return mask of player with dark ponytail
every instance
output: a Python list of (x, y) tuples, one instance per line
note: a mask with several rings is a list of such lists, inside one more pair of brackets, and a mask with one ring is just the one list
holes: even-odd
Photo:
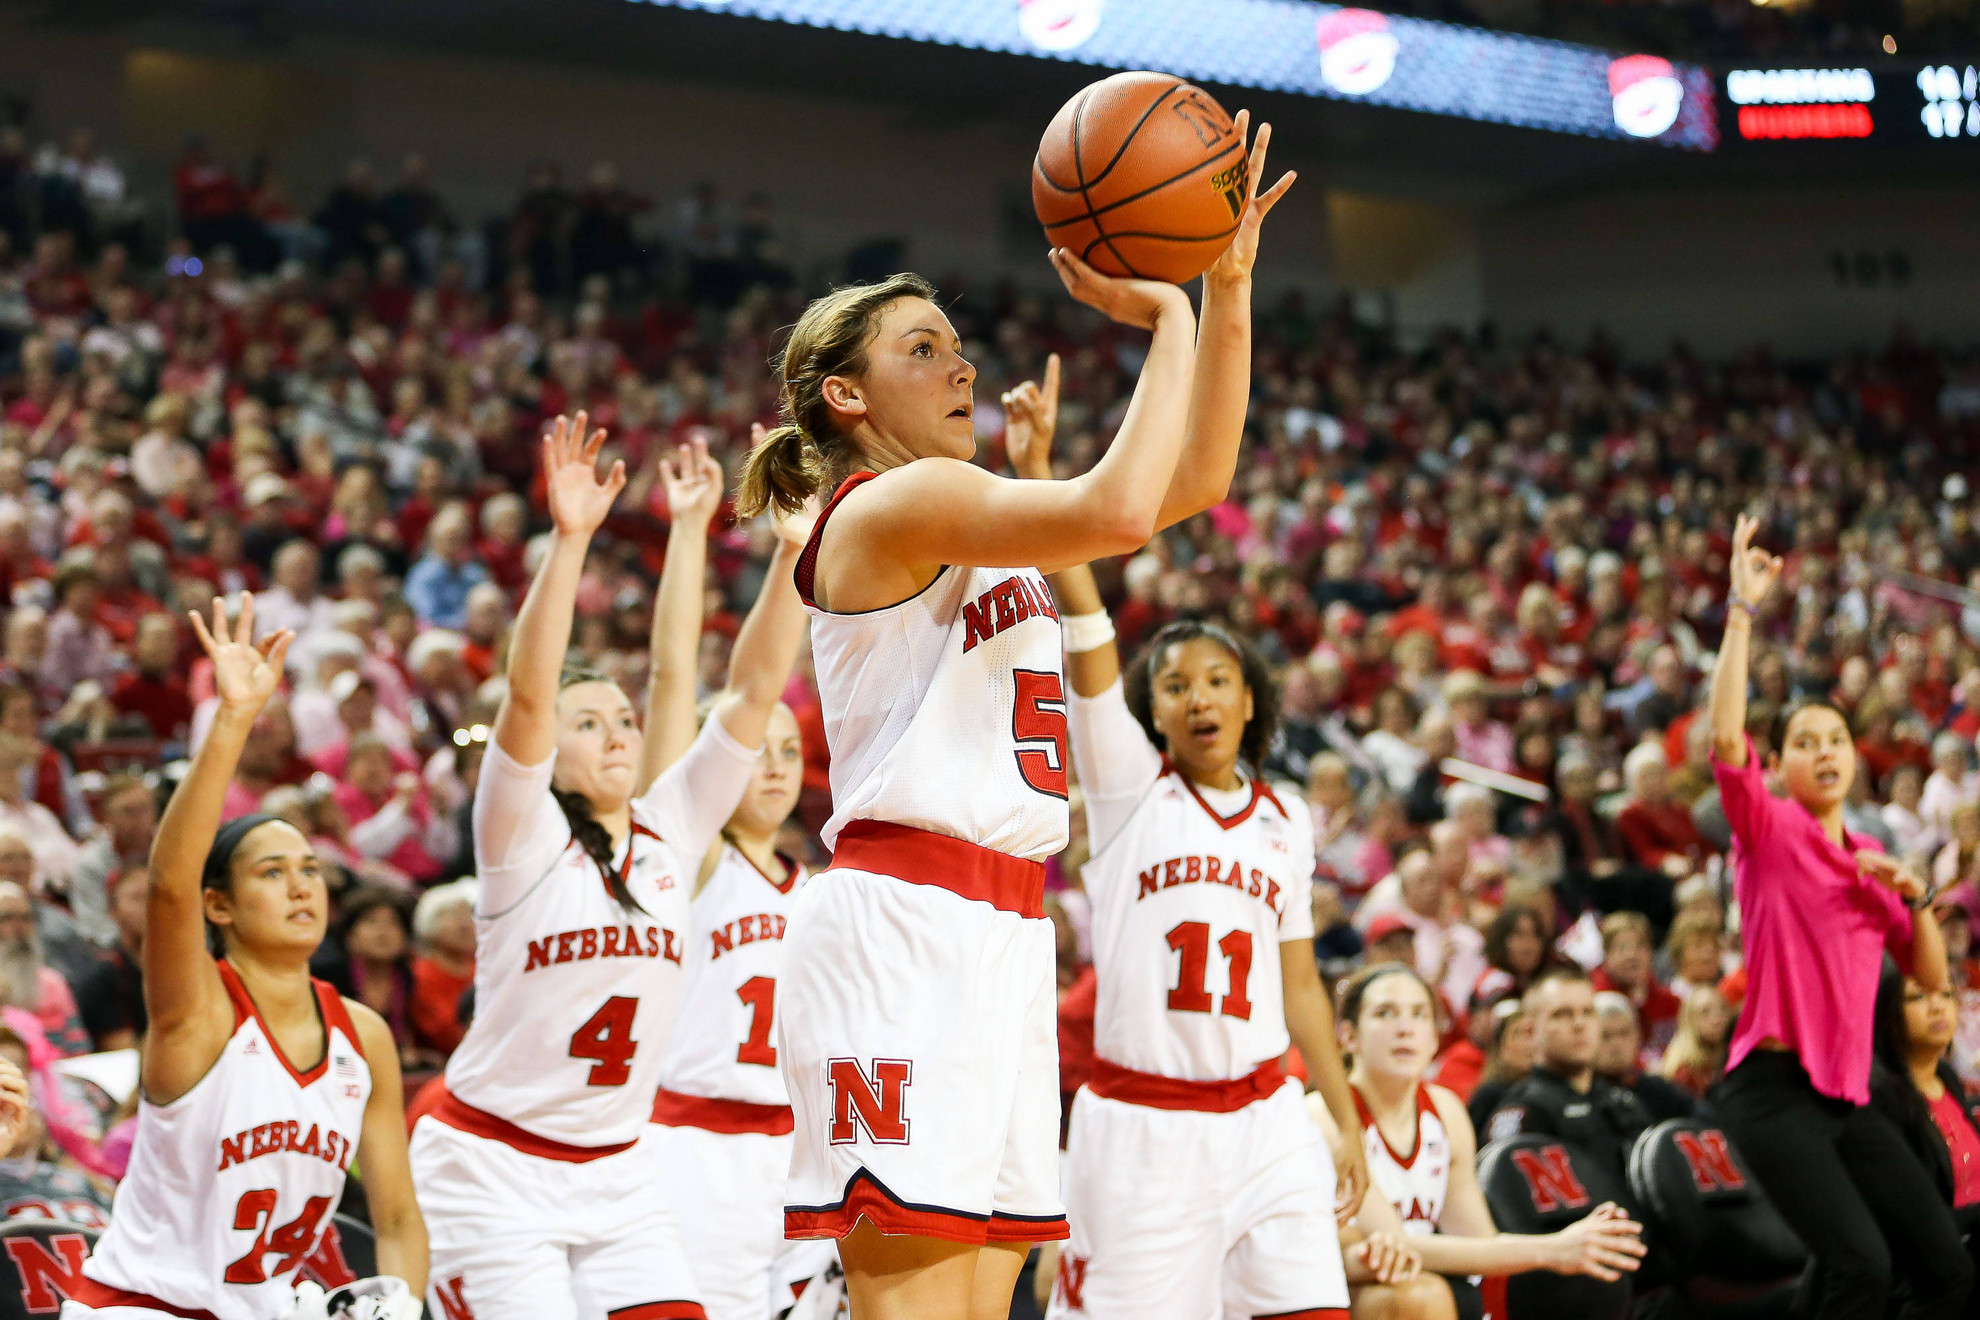
[[(543, 446), (552, 544), (517, 618), (505, 694), (477, 787), (472, 818), (479, 879), (475, 1021), (447, 1066), (445, 1098), (415, 1128), (412, 1147), (420, 1200), (433, 1236), (435, 1313), (559, 1320), (609, 1313), (675, 1320), (705, 1316), (693, 1273), (656, 1183), (668, 1176), (644, 1135), (682, 988), (691, 896), (702, 857), (748, 787), (768, 722), (802, 637), (803, 615), (789, 581), (772, 578), (737, 638), (730, 687), (695, 737), (692, 685), (669, 685), (650, 711), (650, 748), (626, 693), (605, 674), (566, 664), (577, 590), (590, 542), (626, 481), (622, 464), (601, 480), (595, 466), (605, 433), (588, 433), (583, 413), (558, 422)], [(700, 632), (701, 555), (722, 491), (721, 472), (698, 447), (661, 465), (672, 508), (668, 577), (692, 579), (694, 591), (663, 591), (656, 603), (657, 665), (692, 654)]]

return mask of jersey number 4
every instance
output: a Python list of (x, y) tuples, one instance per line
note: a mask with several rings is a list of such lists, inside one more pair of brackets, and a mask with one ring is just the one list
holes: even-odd
[[(1180, 954), (1179, 983), (1168, 994), (1169, 1010), (1210, 1013), (1215, 1011), (1214, 998), (1205, 985), (1210, 945), (1210, 926), (1203, 922), (1183, 922), (1167, 934), (1168, 947)], [(1216, 946), (1228, 962), (1228, 993), (1222, 998), (1221, 1011), (1223, 1015), (1248, 1020), (1252, 1007), (1247, 995), (1248, 979), (1253, 955), (1252, 932), (1234, 929), (1217, 942)]]
[[(331, 1197), (311, 1197), (297, 1217), (281, 1227), (272, 1227), (278, 1196), (276, 1189), (258, 1189), (244, 1193), (237, 1204), (233, 1227), (240, 1231), (255, 1230), (257, 1235), (249, 1251), (226, 1268), (223, 1281), (230, 1284), (256, 1284), (285, 1275), (301, 1266), (313, 1248), (321, 1223), (331, 1206)], [(272, 1252), (283, 1253), (272, 1272), (266, 1266), (265, 1257)]]
[(632, 1028), (639, 1000), (633, 997), (615, 996), (606, 1001), (571, 1037), (568, 1052), (570, 1057), (594, 1062), (586, 1080), (588, 1086), (615, 1087), (625, 1084), (630, 1078), (630, 1063), (637, 1051), (638, 1043), (632, 1038)]
[(1012, 722), (1016, 762), (1026, 783), (1036, 791), (1062, 799), (1068, 798), (1067, 748), (1068, 728), (1062, 678), (1055, 672), (1014, 669), (1015, 698)]

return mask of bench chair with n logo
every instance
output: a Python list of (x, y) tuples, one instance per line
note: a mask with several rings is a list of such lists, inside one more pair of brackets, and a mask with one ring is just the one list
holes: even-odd
[[(1492, 1142), (1478, 1156), (1478, 1177), (1496, 1226), (1505, 1233), (1550, 1234), (1571, 1225), (1607, 1200), (1630, 1206), (1628, 1190), (1582, 1150), (1549, 1135), (1520, 1134)], [(1567, 1277), (1545, 1272), (1529, 1272), (1506, 1280), (1504, 1314), (1495, 1320), (1553, 1320), (1557, 1317), (1573, 1317), (1577, 1320), (1620, 1320), (1628, 1314), (1632, 1295), (1630, 1282), (1607, 1283), (1589, 1277)]]
[(97, 1230), (63, 1221), (23, 1217), (0, 1224), (0, 1253), (5, 1256), (0, 1268), (0, 1320), (51, 1320), (60, 1313), (62, 1300), (72, 1294), (81, 1274), (82, 1266), (99, 1235)]
[(1671, 1254), (1682, 1292), (1700, 1316), (1786, 1314), (1806, 1262), (1806, 1251), (1747, 1171), (1732, 1143), (1720, 1129), (1695, 1119), (1670, 1119), (1644, 1132), (1633, 1148), (1628, 1172), (1634, 1197), (1654, 1216), (1662, 1249)]

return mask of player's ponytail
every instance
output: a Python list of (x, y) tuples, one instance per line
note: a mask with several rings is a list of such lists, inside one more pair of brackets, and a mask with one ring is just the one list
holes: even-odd
[(768, 509), (794, 512), (858, 458), (857, 452), (838, 426), (823, 393), (828, 378), (862, 376), (868, 367), (867, 348), (887, 307), (905, 297), (935, 298), (934, 287), (918, 275), (902, 273), (876, 283), (845, 286), (811, 301), (793, 328), (774, 366), (781, 384), (779, 409), (782, 422), (747, 456), (740, 479), (736, 505), (740, 517), (749, 518)]

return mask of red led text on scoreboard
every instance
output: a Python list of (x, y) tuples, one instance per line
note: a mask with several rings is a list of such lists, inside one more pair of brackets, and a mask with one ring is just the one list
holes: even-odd
[(1737, 111), (1737, 128), (1741, 138), (1749, 140), (1787, 139), (1836, 139), (1869, 137), (1872, 131), (1870, 106), (1863, 104), (1807, 104), (1803, 105), (1743, 105)]

